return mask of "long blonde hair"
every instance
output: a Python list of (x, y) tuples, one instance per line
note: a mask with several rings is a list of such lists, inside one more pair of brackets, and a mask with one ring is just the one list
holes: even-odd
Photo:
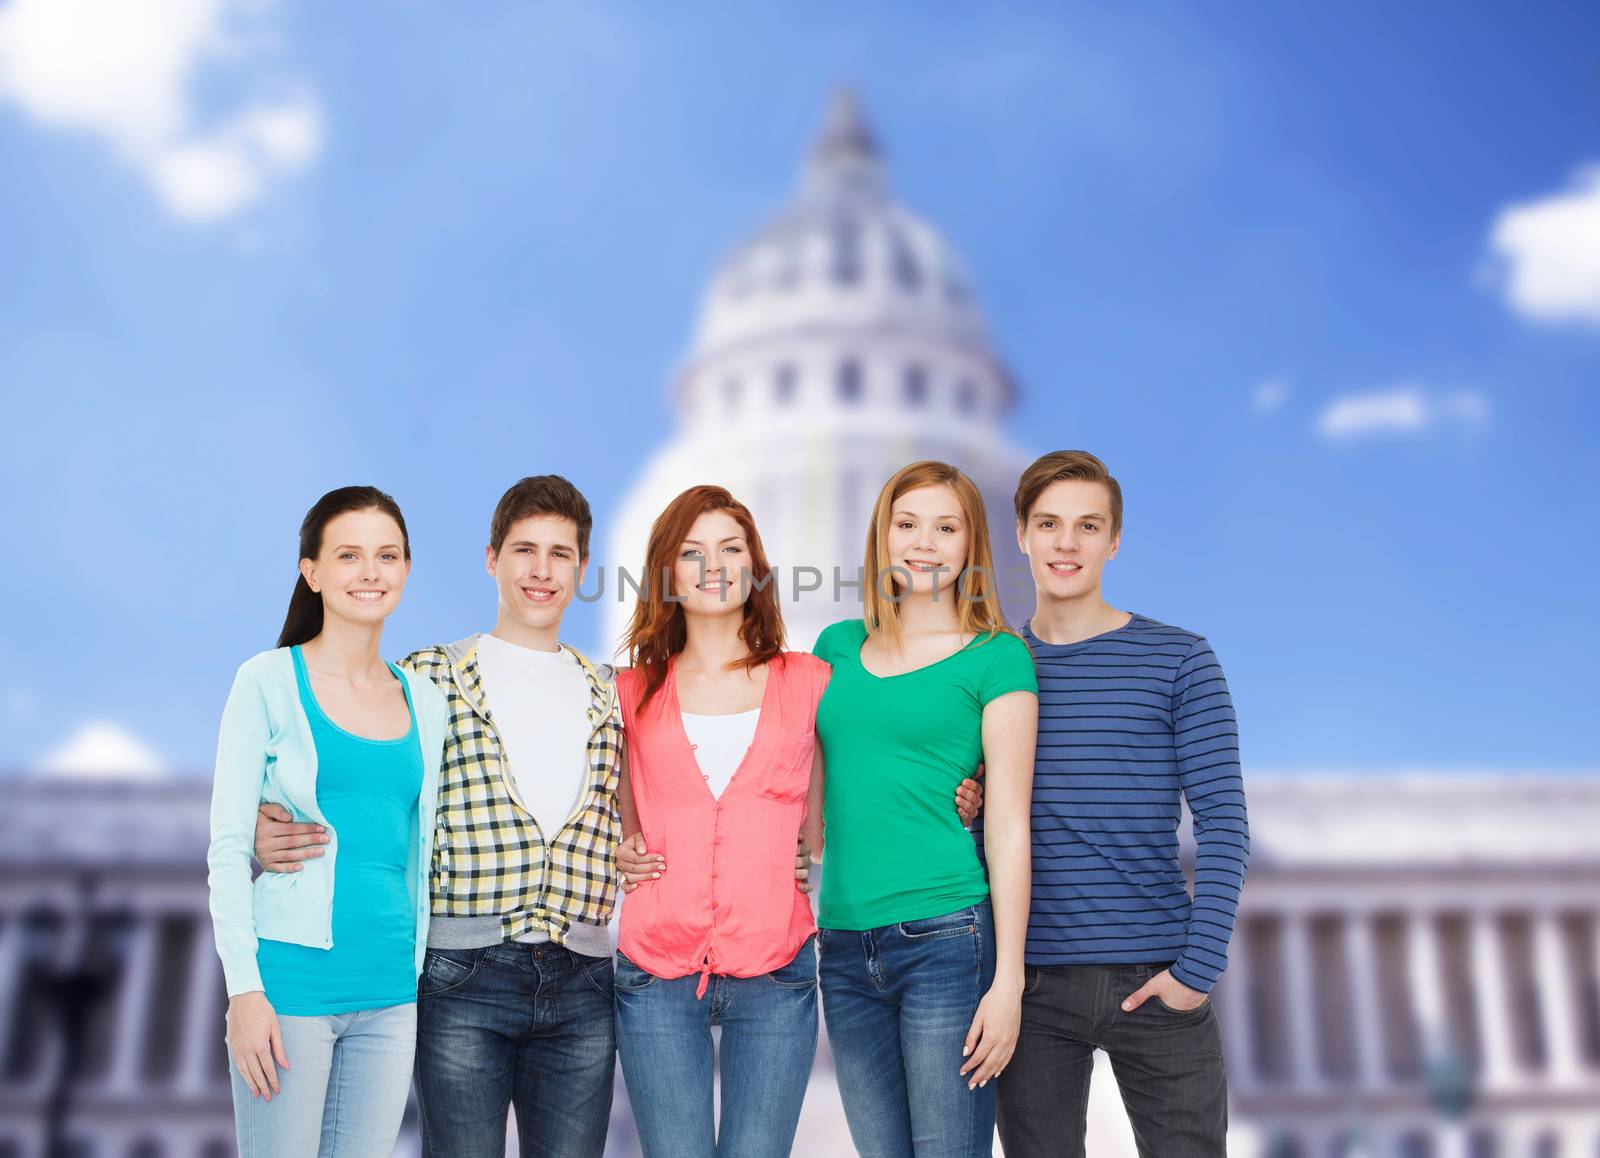
[(940, 461), (924, 460), (905, 466), (887, 481), (875, 502), (867, 533), (863, 581), (864, 620), (869, 631), (881, 628), (897, 647), (902, 645), (898, 601), (884, 590), (883, 581), (891, 565), (887, 541), (894, 504), (908, 492), (927, 486), (944, 485), (956, 496), (969, 531), (966, 556), (954, 587), (960, 631), (964, 634), (1009, 632), (998, 597), (987, 516), (981, 493), (969, 477), (958, 468)]

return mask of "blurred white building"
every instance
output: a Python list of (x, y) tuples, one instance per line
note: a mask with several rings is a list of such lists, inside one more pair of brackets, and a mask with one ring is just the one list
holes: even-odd
[[(1011, 614), (1031, 606), (1031, 582), (1014, 546), (1010, 496), (1029, 457), (1006, 440), (1001, 425), (1015, 398), (1015, 383), (992, 346), (963, 266), (936, 230), (891, 198), (878, 143), (853, 98), (840, 95), (810, 153), (796, 199), (727, 259), (711, 278), (690, 352), (671, 387), (680, 425), (636, 479), (611, 529), (604, 562), (639, 577), (650, 525), (673, 497), (696, 483), (722, 484), (751, 508), (779, 578), (790, 645), (804, 650), (823, 627), (858, 606), (868, 513), (881, 486), (899, 468), (924, 457), (949, 461), (964, 469), (985, 494), (1004, 597)], [(633, 604), (614, 599), (615, 587), (605, 598), (607, 644), (620, 640)]]
[[(1318, 1158), (1357, 1154), (1401, 1158), (1593, 1158), (1600, 1153), (1600, 797), (1600, 777), (1504, 774), (1305, 775), (1246, 779), (1254, 850), (1229, 967), (1217, 991), (1241, 1154)], [(1471, 1095), (1470, 1113), (1452, 1128), (1435, 1108), (1439, 1101)]]
[[(1600, 776), (1304, 775), (1247, 778), (1255, 849), (1231, 964), (1215, 996), (1228, 1053), (1236, 1158), (1458, 1158), (1595, 1158), (1600, 1140)], [(64, 1094), (73, 1153), (84, 1158), (223, 1158), (232, 1153), (232, 1124), (222, 1037), (225, 1000), (206, 909), (207, 785), (191, 780), (156, 784), (12, 781), (0, 817), (0, 1157), (40, 1158), (51, 1099)], [(805, 1106), (797, 1157), (830, 1158), (850, 1153), (830, 1060), (824, 1050)], [(1095, 1158), (1133, 1155), (1114, 1089), (1104, 1071), (1096, 1077), (1090, 1153)], [(1470, 1111), (1458, 1129), (1433, 1107), (1448, 1044), (1458, 1046)], [(68, 1073), (60, 1018), (63, 1001), (82, 1015), (80, 1057)], [(621, 1158), (638, 1154), (625, 1099), (618, 1097), (610, 1153)]]

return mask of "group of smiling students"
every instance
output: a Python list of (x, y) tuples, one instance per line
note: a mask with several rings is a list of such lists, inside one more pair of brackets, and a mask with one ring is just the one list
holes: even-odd
[[(817, 1044), (819, 989), (851, 1140), (870, 1158), (990, 1155), (996, 1124), (1008, 1156), (1082, 1155), (1093, 1049), (1107, 1050), (1144, 1157), (1223, 1156), (1227, 1095), (1219, 1034), (1207, 995), (1222, 971), (1249, 848), (1234, 713), (1218, 663), (1203, 637), (1108, 605), (1100, 581), (1121, 540), (1122, 490), (1094, 455), (1062, 450), (1030, 465), (1015, 491), (1016, 538), (1036, 581), (1036, 613), (1015, 632), (1001, 616), (983, 499), (959, 468), (929, 460), (902, 468), (880, 491), (867, 529), (861, 615), (826, 628), (809, 654), (787, 650), (775, 579), (750, 511), (724, 488), (697, 485), (675, 498), (653, 524), (620, 672), (559, 642), (560, 622), (588, 567), (591, 514), (582, 494), (560, 476), (526, 477), (504, 494), (493, 516), (485, 564), (500, 597), (495, 630), (384, 663), (380, 637), (411, 569), (405, 521), (393, 499), (373, 487), (346, 487), (322, 496), (300, 527), (300, 574), (278, 646), (241, 666), (223, 714), (212, 810), (211, 909), (230, 1000), (226, 1028), (242, 1158), (378, 1158), (392, 1151), (414, 1077), (426, 1155), (500, 1158), (512, 1108), (522, 1155), (601, 1158), (618, 1056), (645, 1158), (763, 1158), (791, 1153)], [(1177, 829), (1186, 798), (1197, 838), (1192, 897), (1179, 863)], [(812, 855), (823, 861), (817, 916), (808, 897)], [(609, 926), (618, 885), (625, 891), (614, 958)]]

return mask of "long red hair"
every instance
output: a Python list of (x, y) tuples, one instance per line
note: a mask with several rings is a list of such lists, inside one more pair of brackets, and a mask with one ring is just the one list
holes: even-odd
[(701, 484), (679, 494), (654, 521), (650, 533), (640, 594), (624, 641), (631, 665), (644, 673), (644, 690), (639, 702), (641, 710), (664, 684), (670, 659), (682, 651), (687, 641), (686, 619), (681, 604), (668, 601), (677, 553), (700, 515), (724, 511), (739, 524), (750, 551), (750, 590), (743, 607), (743, 619), (739, 634), (749, 653), (729, 667), (752, 670), (769, 662), (784, 650), (785, 636), (772, 573), (750, 510), (723, 487)]

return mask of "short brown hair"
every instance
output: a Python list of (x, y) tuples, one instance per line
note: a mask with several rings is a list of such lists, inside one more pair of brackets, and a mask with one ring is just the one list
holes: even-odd
[(1019, 524), (1026, 523), (1033, 507), (1043, 492), (1055, 482), (1066, 480), (1098, 482), (1106, 485), (1110, 501), (1109, 517), (1113, 536), (1121, 533), (1123, 514), (1123, 500), (1120, 485), (1099, 458), (1085, 450), (1053, 451), (1039, 458), (1023, 472), (1014, 496), (1016, 519)]
[(521, 520), (540, 515), (549, 515), (571, 519), (576, 524), (580, 562), (587, 560), (593, 519), (588, 502), (571, 482), (558, 474), (524, 477), (507, 490), (497, 504), (491, 524), (490, 550), (498, 555), (512, 527)]

